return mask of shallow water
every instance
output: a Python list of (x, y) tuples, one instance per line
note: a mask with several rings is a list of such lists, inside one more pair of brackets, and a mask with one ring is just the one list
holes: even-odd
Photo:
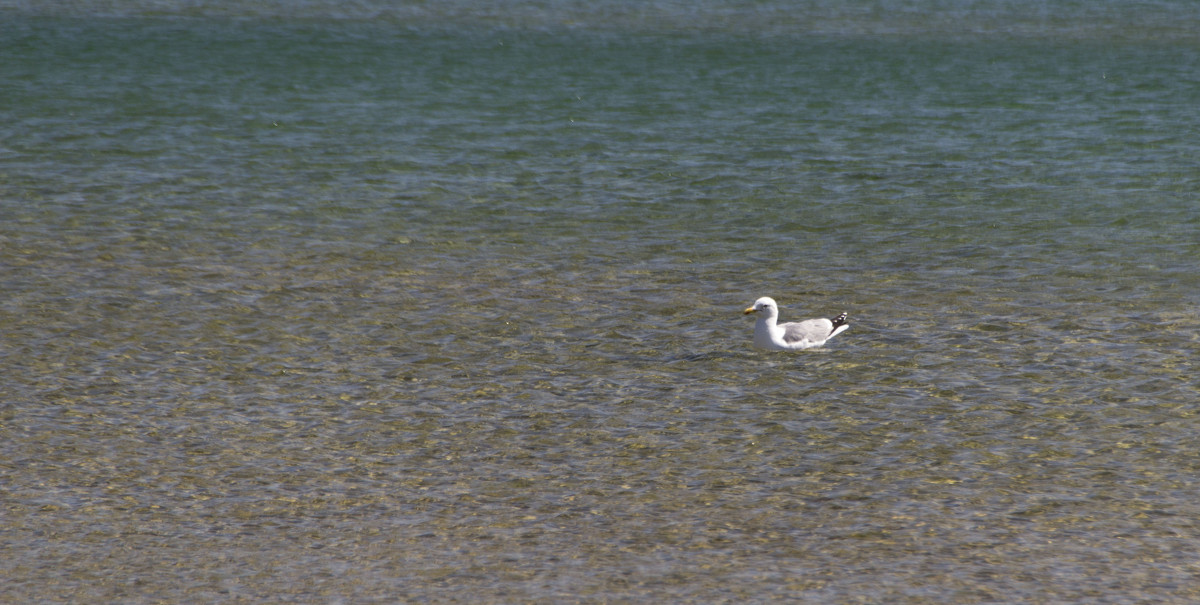
[[(1197, 496), (1200, 209), (1196, 202), (1200, 86), (1195, 17), (1184, 3), (1090, 3), (1072, 19), (1022, 1), (989, 12), (971, 4), (875, 3), (860, 12), (812, 2), (808, 19), (770, 1), (739, 11), (668, 3), (487, 6), (465, 1), (431, 7), (242, 3), (174, 10), (137, 2), (128, 10), (13, 5), (0, 29), (14, 59), (2, 61), (0, 115), (0, 357), (0, 473), (6, 601), (702, 601), (794, 599), (816, 602), (1195, 601)], [(852, 327), (822, 349), (787, 355), (754, 351), (744, 307), (765, 294), (778, 299), (784, 320), (849, 312)]]

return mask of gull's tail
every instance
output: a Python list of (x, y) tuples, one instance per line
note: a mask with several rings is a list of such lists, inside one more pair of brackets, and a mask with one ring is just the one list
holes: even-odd
[(831, 320), (833, 326), (833, 330), (827, 338), (831, 338), (839, 334), (849, 328), (847, 321), (847, 314), (843, 312), (839, 315)]

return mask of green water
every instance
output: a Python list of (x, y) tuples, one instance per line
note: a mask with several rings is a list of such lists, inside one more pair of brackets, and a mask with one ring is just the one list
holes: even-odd
[[(1192, 602), (1197, 598), (1198, 330), (1200, 48), (1186, 3), (998, 4), (896, 2), (687, 8), (663, 2), (484, 5), (465, 1), (432, 6), (235, 3), (186, 9), (5, 6), (0, 87), (0, 502), (3, 506), (0, 600), (18, 602), (770, 601), (849, 602)], [(778, 299), (784, 320), (849, 313), (851, 328), (820, 349), (787, 355), (751, 349), (752, 322), (739, 312), (761, 295)]]

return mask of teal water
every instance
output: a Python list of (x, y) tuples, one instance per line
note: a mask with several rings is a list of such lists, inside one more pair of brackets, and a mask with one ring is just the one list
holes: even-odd
[[(3, 601), (529, 602), (795, 600), (817, 602), (1195, 602), (1198, 541), (1200, 259), (1200, 39), (1189, 3), (878, 2), (857, 4), (481, 3), (461, 1), (433, 5), (232, 3), (175, 9), (135, 2), (120, 10), (82, 5), (0, 5), (0, 359), (0, 487)], [(761, 295), (778, 299), (784, 320), (849, 312), (851, 328), (822, 349), (791, 354), (754, 351), (743, 309)]]

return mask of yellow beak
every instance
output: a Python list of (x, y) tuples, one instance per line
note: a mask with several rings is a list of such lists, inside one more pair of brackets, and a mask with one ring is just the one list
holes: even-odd
[(747, 315), (755, 313), (756, 311), (754, 307), (749, 307), (744, 310), (743, 313)]

